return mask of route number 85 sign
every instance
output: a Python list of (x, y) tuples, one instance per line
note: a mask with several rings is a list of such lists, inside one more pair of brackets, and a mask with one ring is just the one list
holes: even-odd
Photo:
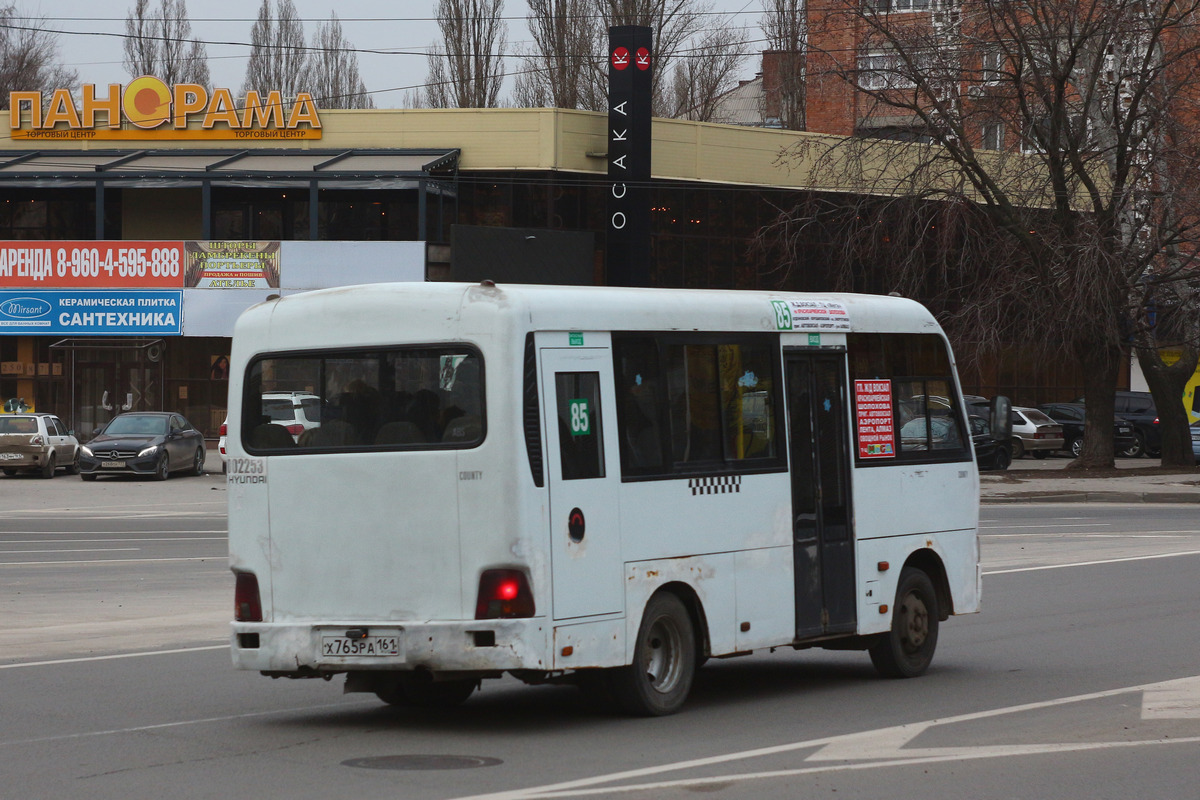
[(591, 434), (591, 428), (589, 412), (589, 400), (583, 398), (569, 399), (570, 423), (570, 431), (572, 436), (585, 436)]

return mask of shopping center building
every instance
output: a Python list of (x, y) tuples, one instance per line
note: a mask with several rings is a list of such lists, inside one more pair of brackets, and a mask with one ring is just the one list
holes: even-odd
[[(121, 409), (180, 411), (212, 438), (226, 414), (227, 364), (234, 321), (242, 310), (269, 297), (319, 288), (386, 281), (461, 280), (606, 284), (610, 128), (605, 114), (554, 109), (320, 110), (308, 98), (234, 97), (230, 92), (140, 78), (126, 86), (84, 87), (81, 93), (12, 93), (8, 147), (0, 148), (0, 399), (59, 414), (83, 438)], [(652, 124), (649, 267), (644, 284), (669, 287), (829, 290), (827, 243), (814, 241), (805, 264), (774, 265), (750, 247), (757, 232), (802, 195), (839, 197), (839, 187), (819, 184), (803, 161), (780, 156), (798, 142), (829, 137), (781, 130), (655, 118)], [(964, 391), (1005, 390), (1000, 382), (966, 377)], [(1073, 377), (1051, 369), (1039, 381), (1072, 381)]]
[[(550, 109), (323, 111), (304, 98), (290, 104), (273, 94), (261, 100), (141, 78), (127, 86), (85, 87), (81, 95), (13, 93), (9, 145), (0, 152), (0, 399), (22, 399), (28, 407), (56, 412), (84, 437), (121, 409), (181, 411), (209, 436), (215, 436), (226, 409), (227, 363), (234, 320), (242, 310), (271, 296), (340, 285), (398, 280), (488, 279), (605, 284), (606, 118), (603, 114)], [(801, 177), (775, 164), (784, 147), (801, 134), (672, 120), (653, 121), (653, 285), (748, 289), (765, 283), (746, 256), (747, 242), (791, 192), (808, 188)]]

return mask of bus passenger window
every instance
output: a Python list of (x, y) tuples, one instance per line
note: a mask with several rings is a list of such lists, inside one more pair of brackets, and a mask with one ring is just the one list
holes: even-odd
[(653, 340), (636, 338), (614, 340), (618, 404), (617, 410), (622, 466), (624, 471), (639, 474), (660, 469), (664, 466), (660, 422), (662, 418), (657, 349)]
[(672, 458), (677, 463), (720, 460), (723, 456), (719, 402), (717, 348), (711, 345), (672, 345), (666, 349), (668, 405), (670, 409)]
[(560, 457), (563, 480), (598, 478), (605, 476), (598, 372), (580, 373), (556, 373), (555, 378)]

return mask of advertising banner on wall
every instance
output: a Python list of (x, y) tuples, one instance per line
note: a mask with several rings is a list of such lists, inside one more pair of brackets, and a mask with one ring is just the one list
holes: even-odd
[(145, 290), (137, 291), (38, 291), (0, 290), (0, 334), (67, 335), (180, 335), (182, 331), (182, 291)]
[(0, 241), (0, 288), (130, 288), (153, 287), (178, 288), (183, 286), (183, 243), (176, 241)]
[(185, 286), (191, 288), (234, 289), (280, 288), (280, 241), (189, 241), (184, 243), (186, 257)]

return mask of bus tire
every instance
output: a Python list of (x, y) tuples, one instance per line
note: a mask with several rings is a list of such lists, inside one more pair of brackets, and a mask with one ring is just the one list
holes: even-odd
[(460, 705), (467, 700), (479, 685), (479, 680), (465, 679), (434, 681), (427, 672), (405, 672), (396, 676), (394, 680), (383, 682), (375, 691), (376, 696), (389, 705), (414, 708), (451, 708)]
[(696, 670), (696, 652), (695, 633), (690, 615), (679, 598), (668, 592), (660, 592), (652, 597), (646, 606), (635, 643), (632, 664), (611, 671), (610, 684), (615, 700), (625, 712), (640, 716), (661, 716), (678, 712), (689, 694)]
[(938, 639), (939, 613), (935, 589), (928, 576), (920, 569), (905, 567), (901, 573), (893, 612), (891, 630), (868, 650), (875, 669), (883, 676), (891, 678), (913, 678), (925, 673), (932, 660)]

